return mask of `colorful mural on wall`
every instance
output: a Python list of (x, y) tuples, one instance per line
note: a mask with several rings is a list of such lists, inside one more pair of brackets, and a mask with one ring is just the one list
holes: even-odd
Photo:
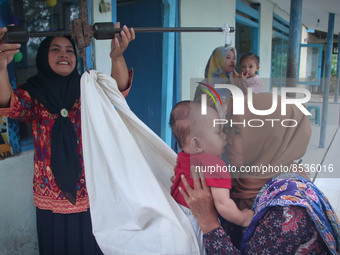
[(6, 158), (10, 156), (12, 156), (12, 150), (9, 141), (8, 129), (7, 118), (5, 117), (0, 117), (0, 160)]

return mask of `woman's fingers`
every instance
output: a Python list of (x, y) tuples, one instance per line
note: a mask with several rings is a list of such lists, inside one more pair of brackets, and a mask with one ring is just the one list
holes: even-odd
[(113, 27), (117, 28), (120, 28), (120, 22), (116, 22), (115, 26)]
[[(131, 27), (130, 31), (126, 25), (124, 25), (122, 30), (120, 33), (116, 33), (115, 36), (116, 37), (112, 40), (111, 47), (111, 57), (118, 56), (122, 55), (128, 46), (129, 42), (135, 39), (135, 34), (133, 29)], [(120, 28), (120, 22), (118, 22), (115, 24), (115, 28)]]
[(201, 229), (202, 229), (203, 233), (207, 233), (214, 229), (218, 228), (220, 225), (218, 219), (216, 210), (214, 206), (211, 192), (210, 188), (205, 185), (205, 178), (201, 179), (199, 174), (194, 172), (192, 177), (194, 178), (194, 189), (192, 189), (182, 174), (181, 179), (186, 190), (179, 188), (180, 193), (182, 194), (185, 201), (198, 221)]
[(22, 46), (19, 44), (10, 44), (6, 43), (5, 39), (5, 35), (8, 29), (6, 28), (8, 27), (1, 27), (0, 30), (0, 57), (6, 57), (6, 58), (11, 56), (12, 55), (13, 55), (19, 51), (19, 48)]
[(238, 74), (235, 68), (233, 71), (233, 75), (232, 73), (233, 77), (234, 78), (239, 78), (240, 77), (239, 72)]
[(7, 31), (7, 27), (3, 27), (1, 28), (0, 29), (0, 41), (4, 41), (5, 37), (6, 36), (4, 36)]
[(118, 49), (120, 47), (120, 43), (119, 40), (121, 40), (117, 37), (115, 37), (114, 40), (114, 49)]
[(190, 203), (192, 196), (192, 189), (190, 185), (188, 183), (184, 175), (181, 175), (181, 179), (186, 190), (186, 191), (180, 187), (179, 188), (180, 193), (181, 193), (184, 199), (187, 204), (191, 204)]
[(202, 176), (201, 174), (203, 173), (199, 172), (195, 171), (195, 170), (194, 166), (191, 166), (191, 175), (194, 181), (194, 188), (197, 189), (202, 189), (201, 180)]
[(131, 36), (131, 40), (130, 41), (134, 40), (135, 38), (135, 32), (133, 28), (131, 26), (130, 30)]
[(179, 190), (182, 195), (184, 199), (187, 204), (189, 203), (189, 197), (186, 191), (184, 190), (180, 187), (179, 186)]
[(126, 25), (123, 26), (123, 30), (122, 33), (123, 31), (127, 39), (127, 41), (130, 41), (131, 39), (131, 32), (130, 34), (129, 30)]
[(135, 39), (135, 34), (133, 28), (130, 28), (130, 31), (126, 25), (123, 26), (123, 31), (121, 33), (121, 40), (122, 46), (121, 46), (124, 51), (127, 47), (129, 43), (130, 42)]
[(0, 42), (0, 70), (7, 68), (7, 66), (13, 59), (15, 54), (19, 52), (20, 44), (6, 44), (2, 39)]
[(19, 52), (19, 49), (11, 50), (2, 51), (0, 48), (0, 59), (8, 59), (7, 63), (8, 62), (9, 64), (12, 60), (14, 55), (15, 54)]
[(135, 33), (133, 28), (131, 28), (129, 29), (125, 24), (123, 27), (123, 31), (121, 31), (125, 33), (123, 34), (125, 34), (128, 41), (129, 42), (135, 39)]
[(19, 44), (0, 44), (0, 52), (3, 53), (13, 54), (13, 52), (18, 51), (18, 49), (22, 46)]
[(131, 34), (127, 31), (126, 33), (126, 30), (128, 30), (126, 26), (124, 24), (123, 29), (120, 34), (121, 38), (120, 43), (121, 50), (122, 52), (127, 48), (129, 41), (128, 35), (129, 37), (130, 35)]
[(194, 171), (193, 169), (195, 168), (191, 167), (191, 176), (193, 179), (194, 183), (194, 187), (192, 188), (187, 181), (184, 175), (181, 175), (181, 179), (184, 186), (186, 190), (186, 193), (184, 190), (180, 191), (188, 205), (192, 199), (195, 199), (195, 197), (200, 196), (201, 192), (204, 191), (208, 190), (209, 188), (206, 184), (206, 182), (203, 173)]
[(181, 179), (184, 186), (189, 196), (191, 196), (192, 190), (191, 186), (189, 184), (186, 179), (184, 175), (181, 175)]
[(200, 177), (201, 185), (203, 190), (207, 189), (209, 187), (207, 185), (204, 177), (202, 173), (202, 177)]

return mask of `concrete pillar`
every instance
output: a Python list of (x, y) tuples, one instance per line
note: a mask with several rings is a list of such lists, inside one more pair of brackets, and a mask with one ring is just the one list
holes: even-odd
[[(290, 7), (290, 15), (289, 34), (289, 38), (287, 58), (287, 71), (286, 75), (287, 81), (286, 87), (296, 87), (297, 85), (298, 68), (299, 54), (301, 34), (301, 27), (302, 5), (302, 0), (291, 0)], [(289, 96), (295, 96), (294, 94)]]
[(340, 34), (339, 32), (338, 39), (338, 45), (337, 66), (337, 71), (336, 80), (335, 89), (334, 102), (336, 103), (338, 102), (340, 79), (340, 54), (339, 50), (340, 44)]
[(321, 120), (321, 128), (320, 133), (319, 148), (324, 148), (325, 144), (326, 131), (327, 125), (328, 105), (329, 97), (329, 93), (330, 81), (331, 73), (332, 51), (333, 42), (334, 26), (335, 14), (333, 13), (329, 13), (328, 30), (327, 39), (326, 54), (325, 75), (325, 83), (323, 95), (323, 102)]

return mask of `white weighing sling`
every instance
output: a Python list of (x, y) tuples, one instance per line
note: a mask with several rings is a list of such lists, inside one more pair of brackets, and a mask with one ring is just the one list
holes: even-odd
[(176, 154), (152, 131), (132, 113), (125, 99), (119, 91), (115, 80), (107, 75), (91, 70), (89, 75), (86, 71), (81, 77), (81, 118), (86, 184), (89, 196), (92, 225), (95, 237), (103, 253), (109, 255), (132, 254), (176, 254), (180, 255), (189, 254), (200, 254), (195, 234), (187, 218), (170, 194), (170, 178), (173, 174), (173, 169), (176, 162)]

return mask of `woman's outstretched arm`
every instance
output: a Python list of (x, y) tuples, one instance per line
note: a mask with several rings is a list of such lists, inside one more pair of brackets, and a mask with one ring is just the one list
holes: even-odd
[(0, 27), (0, 108), (8, 107), (9, 106), (12, 90), (9, 80), (7, 68), (7, 66), (13, 59), (14, 55), (18, 52), (21, 45), (19, 44), (9, 44), (5, 42), (5, 33), (7, 32), (7, 28), (6, 27), (2, 27), (1, 29)]
[[(135, 33), (133, 28), (128, 29), (124, 24), (123, 30), (120, 34), (116, 34), (115, 38), (111, 41), (111, 48), (110, 57), (112, 61), (111, 73), (111, 77), (115, 79), (117, 83), (119, 90), (123, 91), (127, 89), (129, 85), (129, 75), (128, 70), (123, 54), (126, 49), (131, 41), (135, 39)], [(120, 24), (118, 21), (115, 25), (116, 29), (120, 27)]]

